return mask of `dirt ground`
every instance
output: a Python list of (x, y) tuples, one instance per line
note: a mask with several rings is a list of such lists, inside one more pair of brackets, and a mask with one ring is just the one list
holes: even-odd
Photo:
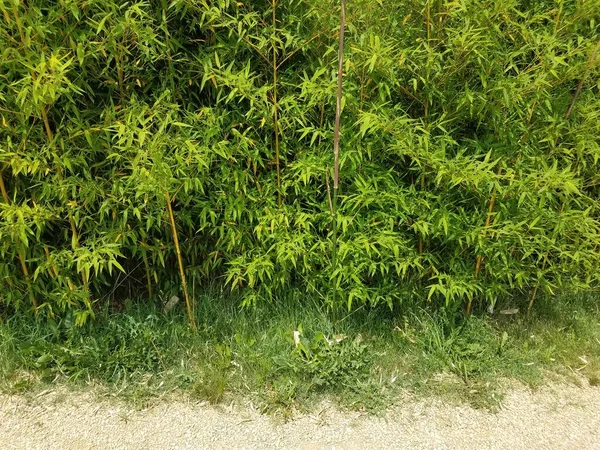
[(245, 407), (216, 407), (198, 403), (178, 401), (165, 401), (145, 410), (135, 410), (114, 401), (107, 402), (89, 394), (61, 391), (45, 392), (33, 398), (0, 395), (0, 447), (4, 449), (212, 449), (402, 449), (600, 449), (600, 388), (562, 384), (548, 386), (535, 392), (517, 387), (508, 394), (497, 412), (445, 404), (439, 400), (419, 400), (406, 396), (399, 406), (380, 417), (357, 412), (342, 412), (325, 402), (311, 414), (299, 416), (286, 422), (259, 414), (249, 404)]

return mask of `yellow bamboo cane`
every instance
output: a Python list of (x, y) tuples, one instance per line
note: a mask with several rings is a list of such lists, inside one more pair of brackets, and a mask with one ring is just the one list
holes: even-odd
[(173, 239), (176, 251), (182, 285), (184, 293), (189, 322), (194, 330), (197, 330), (191, 301), (188, 292), (185, 271), (181, 254), (175, 220), (171, 205), (171, 198), (168, 192), (165, 191), (164, 195), (166, 200), (167, 209), (169, 216), (172, 234)]

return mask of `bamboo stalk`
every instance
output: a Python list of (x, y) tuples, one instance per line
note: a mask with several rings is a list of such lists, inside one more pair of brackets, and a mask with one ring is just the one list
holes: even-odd
[(26, 264), (26, 260), (25, 253), (21, 247), (19, 250), (19, 259), (28, 289), (29, 297), (33, 307), (34, 311), (38, 309), (38, 303), (33, 291), (32, 285), (29, 272)]
[(277, 52), (275, 40), (276, 30), (276, 12), (277, 0), (272, 0), (272, 15), (273, 37), (272, 62), (273, 72), (273, 110), (274, 128), (275, 148), (275, 152), (277, 179), (278, 205), (280, 208), (282, 204), (281, 187), (280, 160), (279, 137), (278, 106), (277, 90), (278, 88), (278, 77)]
[(42, 105), (41, 109), (41, 113), (43, 122), (48, 140), (50, 144), (53, 140), (53, 134), (49, 124), (49, 122), (45, 105)]
[[(484, 224), (484, 228), (482, 232), (482, 237), (484, 237), (488, 228), (490, 224), (494, 209), (497, 193), (497, 186), (495, 185), (493, 189), (491, 197), (488, 204), (488, 210)], [(483, 255), (477, 255), (475, 270), (474, 274), (474, 278), (477, 279), (484, 259)], [(467, 305), (466, 312), (468, 314), (470, 314), (472, 309), (472, 298), (469, 298)], [(499, 178), (502, 172), (502, 168), (499, 168), (497, 174)]]
[[(489, 203), (488, 211), (484, 225), (484, 235), (485, 231), (489, 227), (494, 209), (496, 199), (497, 189), (495, 185)], [(478, 255), (475, 271), (475, 278), (477, 278), (480, 271), (481, 266), (483, 259), (483, 255)]]
[(346, 0), (342, 0), (341, 3), (340, 26), (339, 42), (338, 65), (338, 77), (336, 103), (336, 110), (334, 130), (334, 181), (333, 179), (334, 198), (336, 192), (339, 187), (339, 152), (340, 130), (341, 107), (342, 99), (343, 77), (343, 57), (344, 49), (345, 27), (345, 18)]
[[(531, 313), (537, 294), (541, 281), (539, 279), (535, 286), (533, 291), (528, 305), (527, 313), (528, 317)], [(541, 270), (544, 271), (547, 261), (549, 255), (549, 251), (547, 251), (544, 258)]]
[(325, 174), (325, 178), (327, 194), (327, 198), (330, 212), (332, 219), (334, 218), (334, 210), (332, 202), (331, 192), (329, 180), (329, 169), (330, 168), (326, 167)]
[[(325, 107), (324, 103), (322, 103), (320, 109), (320, 121), (319, 119), (320, 128), (321, 132), (323, 130), (324, 122), (324, 111)], [(320, 133), (318, 138), (318, 142), (319, 146), (320, 146), (322, 139), (322, 134)]]
[[(338, 72), (334, 134), (333, 153), (334, 151), (334, 168), (332, 212), (333, 219), (332, 252), (332, 262), (333, 270), (335, 271), (337, 264), (337, 202), (339, 187), (339, 152), (340, 130), (340, 123), (342, 103), (343, 73), (344, 40), (345, 32), (346, 0), (341, 0), (340, 23), (338, 61)], [(337, 291), (335, 281), (332, 276), (333, 302), (333, 310), (336, 310)]]
[[(425, 21), (427, 38), (427, 44), (430, 45), (431, 33), (431, 6), (430, 4), (431, 0), (426, 0), (426, 17)], [(429, 124), (429, 99), (425, 97), (424, 110), (424, 116), (425, 128), (428, 132)], [(419, 233), (418, 240), (418, 253), (420, 257), (423, 252), (423, 236)], [(423, 172), (421, 176), (420, 181), (421, 191), (424, 191), (425, 187), (425, 173)]]
[(177, 256), (181, 280), (185, 298), (189, 322), (194, 330), (197, 329), (193, 312), (191, 300), (188, 292), (185, 272), (179, 244), (178, 234), (176, 228), (175, 220), (171, 205), (171, 198), (168, 192), (165, 191), (164, 195), (166, 200), (169, 217), (170, 221), (171, 229)]
[(13, 14), (15, 18), (15, 22), (16, 22), (20, 37), (22, 43), (24, 44), (25, 42), (25, 36), (23, 30), (22, 24), (19, 13), (18, 14), (18, 9), (16, 4), (13, 4)]
[(5, 19), (5, 20), (10, 27), (11, 24), (11, 19), (7, 9), (3, 9), (3, 15)]
[(427, 40), (429, 44), (430, 38), (430, 29), (431, 19), (430, 21), (431, 15), (430, 0), (426, 0), (426, 22)]
[(52, 262), (51, 256), (49, 250), (47, 246), (44, 246), (44, 252), (48, 261), (51, 263), (51, 268), (50, 275), (54, 278), (58, 277), (59, 273), (57, 268), (53, 261)]
[(570, 116), (574, 106), (577, 101), (581, 91), (584, 83), (591, 68), (600, 50), (600, 41), (599, 41), (591, 54), (589, 58), (583, 75), (579, 81), (574, 94), (571, 102), (562, 119), (567, 120)]
[(3, 171), (0, 171), (0, 191), (5, 204), (10, 204), (10, 201), (6, 188), (3, 178)]
[[(28, 292), (30, 300), (35, 311), (38, 307), (38, 303), (34, 293), (32, 285), (28, 268), (26, 262), (26, 255), (22, 245), (18, 245), (17, 255), (19, 260), (20, 265), (25, 279), (26, 284), (28, 288)], [(5, 204), (10, 205), (10, 199), (8, 195), (7, 190), (3, 178), (3, 173), (4, 172), (0, 171), (0, 190)]]

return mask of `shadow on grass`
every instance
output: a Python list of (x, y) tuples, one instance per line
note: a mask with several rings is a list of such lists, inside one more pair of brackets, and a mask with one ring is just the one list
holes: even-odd
[(327, 312), (315, 302), (307, 302), (299, 295), (291, 295), (280, 302), (251, 309), (240, 309), (238, 299), (214, 293), (197, 298), (198, 332), (193, 332), (187, 325), (183, 310), (174, 309), (169, 315), (140, 301), (130, 303), (126, 312), (117, 314), (101, 313), (96, 321), (79, 328), (68, 318), (56, 323), (15, 316), (0, 325), (0, 385), (5, 392), (28, 392), (51, 382), (64, 381), (71, 385), (99, 384), (110, 392), (141, 406), (170, 392), (183, 392), (212, 403), (241, 399), (252, 402), (264, 412), (287, 415), (296, 410), (307, 409), (325, 396), (348, 408), (380, 411), (394, 404), (400, 392), (407, 390), (416, 394), (440, 396), (447, 401), (466, 402), (478, 407), (492, 408), (500, 402), (508, 381), (513, 380), (535, 387), (554, 374), (576, 380), (583, 376), (592, 384), (598, 384), (600, 369), (600, 314), (595, 295), (574, 295), (540, 301), (532, 318), (523, 317), (519, 314), (474, 316), (465, 321), (460, 313), (414, 307), (395, 311), (362, 308), (334, 323)]

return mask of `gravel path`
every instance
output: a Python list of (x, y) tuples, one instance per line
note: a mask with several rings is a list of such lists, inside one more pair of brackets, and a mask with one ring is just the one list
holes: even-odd
[(399, 407), (380, 418), (357, 413), (341, 412), (325, 404), (313, 414), (300, 417), (286, 423), (276, 423), (272, 418), (258, 414), (250, 408), (236, 410), (182, 402), (164, 402), (144, 411), (134, 411), (122, 405), (100, 402), (89, 395), (51, 391), (30, 401), (18, 396), (0, 396), (0, 447), (4, 449), (223, 449), (386, 449), (397, 448), (456, 449), (600, 449), (600, 388), (553, 385), (533, 393), (521, 388), (513, 390), (506, 398), (499, 412), (493, 413), (464, 406), (450, 406), (438, 401), (407, 400)]

